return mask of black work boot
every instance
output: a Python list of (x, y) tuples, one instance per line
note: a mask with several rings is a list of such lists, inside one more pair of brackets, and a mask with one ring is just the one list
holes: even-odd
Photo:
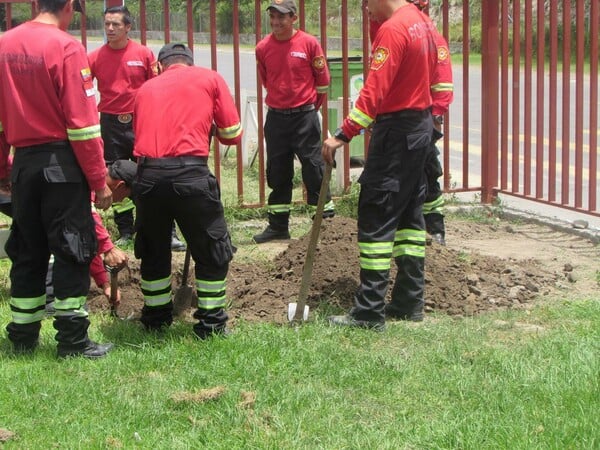
[(399, 310), (392, 305), (391, 304), (387, 304), (384, 309), (386, 319), (391, 320), (399, 320), (416, 322), (420, 322), (424, 320), (424, 314), (423, 305), (419, 305), (412, 310), (408, 312)]
[(385, 331), (385, 322), (377, 321), (358, 320), (349, 315), (339, 315), (335, 316), (330, 316), (328, 319), (329, 323), (333, 325), (340, 326), (369, 329), (375, 331), (381, 332)]
[(105, 356), (111, 351), (115, 344), (109, 343), (101, 344), (93, 341), (88, 338), (86, 342), (85, 347), (78, 349), (70, 349), (62, 347), (58, 347), (58, 357), (62, 358), (79, 356), (90, 359), (96, 359), (101, 358)]
[(253, 237), (254, 241), (258, 244), (263, 243), (270, 241), (277, 240), (285, 240), (290, 239), (290, 235), (288, 229), (280, 229), (282, 230), (272, 228), (269, 224), (262, 233), (258, 234)]

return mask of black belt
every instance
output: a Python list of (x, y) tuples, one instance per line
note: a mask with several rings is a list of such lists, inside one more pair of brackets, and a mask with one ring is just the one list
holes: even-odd
[(288, 115), (291, 114), (302, 112), (306, 112), (315, 110), (315, 105), (313, 104), (308, 104), (299, 107), (288, 109), (279, 109), (270, 107), (267, 109), (271, 112)]
[(137, 158), (138, 166), (143, 167), (173, 168), (192, 166), (203, 166), (207, 165), (208, 157), (192, 156), (171, 157), (157, 158), (146, 157), (142, 156)]
[(429, 108), (424, 110), (415, 110), (409, 109), (393, 112), (381, 114), (376, 116), (376, 121), (380, 121), (390, 119), (419, 119), (427, 117), (431, 113)]
[(70, 142), (65, 140), (61, 141), (48, 142), (41, 144), (31, 145), (33, 146), (16, 147), (16, 149), (21, 151), (26, 150), (33, 150), (37, 151), (45, 149), (52, 150), (61, 149), (65, 149), (70, 148)]

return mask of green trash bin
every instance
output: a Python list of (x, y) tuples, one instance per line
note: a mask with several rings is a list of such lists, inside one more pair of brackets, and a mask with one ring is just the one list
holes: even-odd
[[(331, 76), (331, 82), (329, 88), (328, 101), (336, 101), (343, 96), (343, 65), (342, 58), (338, 57), (331, 57), (327, 59), (329, 69)], [(352, 103), (356, 100), (363, 85), (363, 67), (362, 56), (348, 57), (349, 96)], [(362, 134), (353, 138), (350, 144), (350, 156), (363, 158), (364, 154), (364, 140)], [(341, 122), (342, 118), (338, 116), (338, 111), (338, 109), (328, 109), (329, 121), (329, 129), (332, 134)], [(339, 114), (342, 115), (342, 109)]]

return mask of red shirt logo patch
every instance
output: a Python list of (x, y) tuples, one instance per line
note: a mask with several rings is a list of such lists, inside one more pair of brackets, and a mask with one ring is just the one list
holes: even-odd
[(314, 58), (312, 64), (314, 69), (319, 70), (325, 69), (324, 68), (326, 64), (324, 56), (318, 56)]
[(389, 49), (382, 47), (378, 47), (373, 53), (370, 69), (373, 70), (379, 70), (384, 64), (387, 60), (389, 56)]
[(445, 47), (438, 47), (437, 53), (438, 55), (438, 62), (443, 62), (447, 60), (449, 56), (449, 52), (447, 48)]

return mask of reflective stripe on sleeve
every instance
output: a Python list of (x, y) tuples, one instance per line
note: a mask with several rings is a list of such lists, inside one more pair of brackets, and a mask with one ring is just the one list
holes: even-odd
[(101, 137), (100, 126), (99, 124), (88, 127), (77, 129), (66, 129), (69, 141), (81, 141), (90, 140), (96, 138)]

